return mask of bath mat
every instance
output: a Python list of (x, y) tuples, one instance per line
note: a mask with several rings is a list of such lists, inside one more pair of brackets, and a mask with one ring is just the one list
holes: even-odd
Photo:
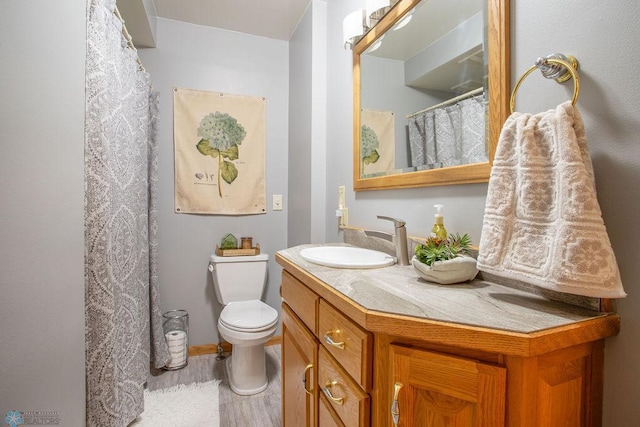
[(569, 101), (552, 110), (534, 115), (515, 112), (508, 118), (501, 132), (490, 178), (478, 258), (478, 269), (499, 276), (521, 281), (552, 290), (591, 297), (620, 298), (625, 296), (615, 258), (602, 217), (596, 194), (595, 181), (582, 118)]
[(174, 427), (178, 426), (201, 427), (216, 427), (220, 425), (219, 414), (219, 379), (203, 383), (194, 383), (187, 385), (179, 385), (166, 389), (162, 389), (149, 392), (145, 389), (144, 398), (144, 412), (129, 426), (134, 427)]

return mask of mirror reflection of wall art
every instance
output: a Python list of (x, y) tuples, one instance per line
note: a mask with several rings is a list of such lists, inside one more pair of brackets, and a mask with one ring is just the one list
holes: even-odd
[(265, 120), (266, 102), (265, 98), (174, 88), (175, 213), (188, 213), (233, 215), (266, 213), (265, 174)]
[(361, 169), (365, 175), (369, 176), (379, 174), (384, 174), (395, 169), (395, 150), (394, 123), (394, 113), (391, 111), (383, 111), (368, 109), (362, 109), (361, 114)]

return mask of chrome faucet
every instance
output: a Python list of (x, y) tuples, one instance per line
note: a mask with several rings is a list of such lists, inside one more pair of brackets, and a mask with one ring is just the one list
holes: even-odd
[(383, 216), (378, 215), (377, 218), (380, 219), (392, 221), (394, 223), (395, 231), (393, 238), (396, 248), (396, 256), (398, 264), (404, 266), (409, 265), (408, 252), (408, 244), (406, 230), (405, 225), (405, 221), (391, 217)]

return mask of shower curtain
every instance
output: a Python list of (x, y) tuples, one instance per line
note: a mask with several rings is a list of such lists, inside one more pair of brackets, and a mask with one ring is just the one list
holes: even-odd
[(157, 170), (157, 126), (158, 106), (157, 95), (151, 88), (149, 76), (138, 66), (136, 52), (128, 47), (122, 35), (122, 23), (113, 13), (116, 0), (88, 0), (87, 25), (85, 148), (85, 291), (86, 351), (87, 426), (126, 426), (143, 411), (143, 388), (152, 361), (157, 368), (163, 366), (170, 360), (163, 333), (157, 281), (157, 221), (156, 198)]
[(484, 93), (470, 98), (462, 100), (455, 104), (426, 111), (409, 117), (408, 122), (409, 138), (412, 166), (417, 167), (427, 165), (433, 167), (443, 167), (482, 162), (487, 161), (485, 137), (485, 122)]

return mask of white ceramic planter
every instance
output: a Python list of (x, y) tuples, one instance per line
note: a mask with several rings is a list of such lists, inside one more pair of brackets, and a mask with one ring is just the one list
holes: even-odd
[(420, 277), (430, 282), (441, 284), (452, 284), (459, 283), (471, 280), (476, 276), (478, 272), (475, 259), (469, 256), (459, 256), (453, 259), (445, 261), (437, 261), (431, 267), (419, 261), (415, 256), (412, 259), (412, 264)]

